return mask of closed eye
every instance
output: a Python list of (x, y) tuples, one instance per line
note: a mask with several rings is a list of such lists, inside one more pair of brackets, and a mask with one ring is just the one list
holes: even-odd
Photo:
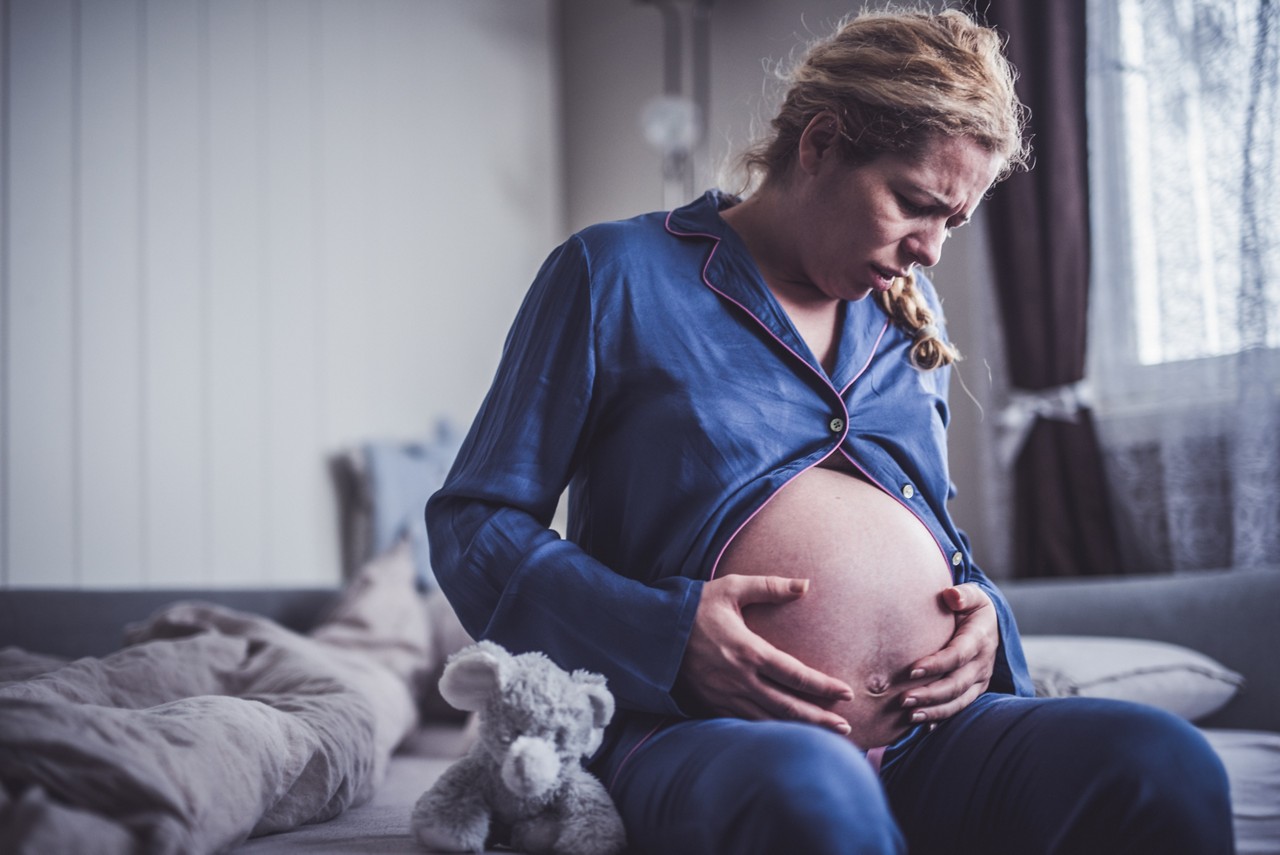
[(917, 204), (913, 202), (908, 198), (900, 193), (896, 194), (898, 204), (903, 213), (913, 218), (926, 216), (930, 212), (931, 206)]

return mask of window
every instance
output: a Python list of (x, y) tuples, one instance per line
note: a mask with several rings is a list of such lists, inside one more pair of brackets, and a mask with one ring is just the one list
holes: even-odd
[(1172, 383), (1185, 390), (1189, 372), (1221, 370), (1206, 364), (1233, 360), (1245, 352), (1270, 351), (1272, 361), (1280, 345), (1280, 185), (1276, 153), (1280, 138), (1280, 10), (1273, 0), (1090, 0), (1089, 95), (1091, 186), (1094, 245), (1092, 373), (1100, 398), (1131, 404), (1172, 394)]
[(1129, 565), (1151, 571), (1218, 568), (1271, 563), (1280, 550), (1280, 448), (1275, 429), (1280, 422), (1280, 162), (1280, 0), (1088, 0), (1090, 181), (1093, 257), (1089, 372), (1106, 468)]

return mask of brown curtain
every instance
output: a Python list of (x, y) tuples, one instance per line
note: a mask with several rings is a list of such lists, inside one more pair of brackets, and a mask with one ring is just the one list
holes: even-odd
[[(1081, 0), (989, 0), (984, 9), (987, 21), (1007, 35), (1007, 54), (1019, 72), (1017, 93), (1032, 112), (1029, 126), (1036, 161), (1032, 171), (1015, 175), (994, 190), (987, 212), (1011, 381), (1016, 390), (1035, 392), (1074, 383), (1084, 378), (1090, 258), (1085, 83), (1086, 74), (1085, 3)], [(1123, 572), (1094, 423), (1087, 408), (1073, 421), (1037, 418), (1015, 463), (1015, 576), (1110, 575)]]

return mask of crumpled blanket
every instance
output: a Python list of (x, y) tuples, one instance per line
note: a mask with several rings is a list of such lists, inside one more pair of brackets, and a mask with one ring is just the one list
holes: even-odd
[(390, 754), (416, 722), (415, 704), (403, 679), (362, 651), (293, 633), (264, 618), (208, 604), (179, 602), (129, 631), (131, 645), (107, 657), (62, 663), (11, 648), (0, 652), (0, 849), (7, 853), (147, 853), (192, 855), (224, 851), (248, 838), (330, 818), (370, 797), (386, 772)]

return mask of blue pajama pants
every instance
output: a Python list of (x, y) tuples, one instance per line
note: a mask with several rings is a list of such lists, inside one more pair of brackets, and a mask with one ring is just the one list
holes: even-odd
[(1136, 855), (1230, 855), (1234, 850), (1227, 782), (1222, 764), (1202, 736), (1184, 720), (1147, 706), (1099, 699), (1031, 699), (988, 693), (931, 733), (888, 758), (880, 774), (849, 741), (811, 725), (729, 719), (673, 720), (632, 751), (605, 752), (592, 766), (613, 794), (627, 828), (631, 852), (670, 855), (825, 855), (837, 853), (910, 853), (914, 855), (1045, 855), (1129, 853)]

